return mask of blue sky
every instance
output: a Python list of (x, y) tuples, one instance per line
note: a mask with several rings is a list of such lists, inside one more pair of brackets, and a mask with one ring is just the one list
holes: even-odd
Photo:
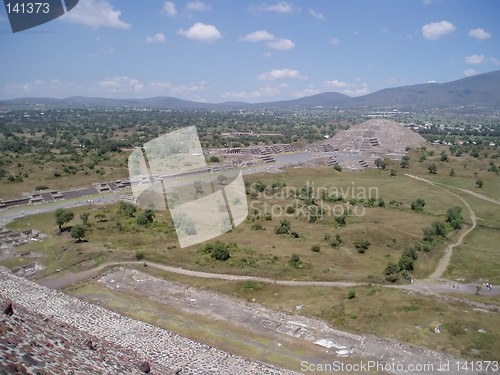
[(156, 96), (173, 96), (196, 101), (220, 102), (234, 100), (257, 102), (287, 99), (334, 90), (354, 97), (385, 88), (433, 81), (446, 82), (472, 75), (500, 69), (500, 0), (356, 0), (260, 1), (214, 0), (200, 1), (80, 0), (79, 4), (63, 17), (32, 29), (13, 34), (8, 23), (5, 7), (0, 6), (0, 45), (2, 68), (0, 75), (0, 99), (39, 96), (60, 98), (77, 95), (123, 98), (142, 98)]

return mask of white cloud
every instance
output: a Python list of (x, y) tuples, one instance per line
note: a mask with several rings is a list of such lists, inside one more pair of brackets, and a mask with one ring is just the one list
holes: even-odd
[(205, 90), (207, 87), (207, 81), (202, 81), (194, 83), (184, 84), (175, 84), (168, 82), (155, 81), (147, 85), (147, 88), (152, 90), (156, 92), (160, 92), (167, 93), (170, 95), (181, 95), (198, 93)]
[(121, 29), (129, 29), (131, 25), (125, 22), (120, 19), (122, 13), (114, 8), (105, 0), (81, 0), (78, 5), (71, 12), (67, 12), (61, 19), (67, 22), (95, 27), (109, 27)]
[(175, 17), (177, 13), (176, 7), (174, 2), (170, 1), (166, 1), (164, 4), (163, 10), (171, 17)]
[(186, 38), (203, 42), (210, 43), (220, 40), (222, 36), (219, 30), (214, 26), (205, 24), (198, 22), (186, 30), (181, 29), (177, 32), (181, 35), (186, 37)]
[(340, 93), (350, 96), (356, 96), (365, 95), (370, 93), (367, 83), (361, 82), (361, 79), (356, 79), (357, 83), (351, 83), (343, 81), (337, 80), (328, 80), (323, 82), (322, 86), (327, 89), (332, 89)]
[(299, 71), (298, 70), (286, 69), (274, 69), (272, 70), (259, 75), (258, 78), (260, 80), (266, 80), (287, 79), (306, 79), (307, 77), (300, 75)]
[(121, 93), (125, 91), (128, 92), (139, 92), (143, 91), (144, 87), (145, 86), (136, 79), (130, 78), (126, 76), (121, 76), (103, 80), (98, 82), (98, 86), (105, 92), (110, 93)]
[(422, 33), (424, 38), (430, 40), (437, 40), (453, 32), (457, 28), (453, 24), (445, 20), (438, 22), (429, 23), (423, 26), (422, 27)]
[(327, 88), (336, 88), (334, 89), (345, 88), (351, 86), (349, 83), (336, 80), (329, 80), (323, 82), (323, 86)]
[(166, 40), (166, 38), (164, 34), (162, 33), (157, 33), (151, 36), (146, 36), (146, 40), (145, 38), (146, 43), (164, 43)]
[(351, 89), (347, 89), (340, 92), (342, 93), (352, 97), (365, 95), (370, 93), (370, 90), (368, 89), (369, 88), (365, 86), (363, 87), (355, 88)]
[(466, 57), (465, 60), (467, 64), (481, 64), (485, 62), (486, 60), (485, 56), (483, 55), (474, 54)]
[(280, 50), (289, 50), (294, 48), (295, 44), (289, 39), (280, 38), (280, 39), (267, 43), (267, 46), (270, 48)]
[(266, 46), (272, 49), (283, 50), (289, 50), (294, 48), (296, 46), (292, 40), (284, 38), (278, 38), (274, 35), (270, 33), (265, 30), (258, 30), (248, 34), (244, 36), (240, 39), (241, 41), (252, 42), (256, 42), (267, 41)]
[(193, 2), (188, 2), (186, 5), (186, 10), (189, 12), (193, 12), (210, 11), (212, 6), (201, 1), (191, 1)]
[(283, 14), (289, 14), (298, 11), (300, 11), (300, 8), (290, 3), (286, 2), (277, 2), (279, 3), (271, 4), (263, 4), (257, 7), (256, 10), (264, 12), (271, 12)]
[(309, 9), (309, 10), (308, 14), (313, 17), (322, 21), (325, 19), (324, 15), (320, 12), (316, 11), (313, 9)]
[(423, 0), (423, 4), (426, 5), (430, 5), (432, 2), (432, 0)]
[(463, 71), (464, 76), (467, 77), (475, 75), (479, 74), (478, 73), (478, 72), (474, 70), (476, 69), (467, 69)]
[(35, 80), (18, 84), (11, 84), (4, 87), (0, 92), (0, 96), (8, 98), (28, 96), (51, 97), (60, 98), (78, 95), (123, 98), (127, 98), (148, 97), (158, 95), (179, 96), (193, 100), (200, 100), (199, 94), (208, 88), (208, 84), (204, 81), (189, 83), (174, 83), (162, 81), (142, 82), (137, 79), (126, 76), (118, 76), (92, 82), (79, 83), (68, 81), (62, 81), (58, 79), (44, 80)]
[(334, 45), (338, 45), (340, 43), (340, 39), (337, 37), (332, 37), (330, 40), (330, 44)]
[(246, 35), (241, 38), (242, 41), (253, 42), (268, 41), (272, 41), (276, 39), (274, 35), (270, 33), (265, 30), (257, 30)]
[(482, 40), (490, 39), (492, 34), (489, 32), (488, 32), (481, 28), (476, 28), (478, 29), (473, 29), (469, 31), (468, 35), (471, 37)]

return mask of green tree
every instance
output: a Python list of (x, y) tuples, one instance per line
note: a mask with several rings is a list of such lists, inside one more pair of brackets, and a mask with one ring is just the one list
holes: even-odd
[(435, 221), (431, 224), (433, 230), (436, 235), (445, 238), (447, 233), (446, 226), (443, 222)]
[(385, 160), (381, 158), (376, 158), (374, 162), (376, 167), (380, 169), (386, 169), (386, 162)]
[(335, 170), (341, 172), (342, 170), (342, 166), (339, 164), (335, 164), (334, 167)]
[(484, 181), (480, 178), (479, 177), (476, 181), (476, 187), (481, 188), (484, 186)]
[(139, 225), (147, 226), (154, 221), (154, 211), (149, 209), (147, 210), (146, 210), (139, 215), (138, 215), (136, 220)]
[(411, 209), (417, 212), (421, 212), (424, 210), (425, 204), (426, 204), (424, 199), (419, 198), (415, 200), (417, 201), (412, 202), (411, 205)]
[(389, 275), (397, 273), (400, 271), (398, 264), (391, 262), (389, 262), (386, 268), (385, 273), (387, 275)]
[(428, 166), (428, 170), (430, 174), (436, 174), (437, 172), (437, 167), (435, 163), (433, 163)]
[(462, 208), (458, 206), (450, 207), (447, 211), (446, 218), (446, 222), (450, 223), (451, 226), (454, 230), (461, 229), (464, 222), (464, 218), (462, 214)]
[(89, 213), (87, 212), (83, 212), (80, 216), (81, 221), (82, 219), (82, 224), (84, 225), (88, 225)]
[(448, 162), (448, 154), (447, 156), (446, 152), (443, 151), (441, 154), (440, 160), (443, 162)]
[(356, 297), (356, 293), (354, 289), (350, 289), (352, 290), (349, 290), (348, 295), (347, 294), (348, 299), (354, 299)]
[(401, 162), (400, 164), (401, 168), (407, 168), (409, 167), (410, 157), (406, 155), (402, 157)]
[(71, 211), (66, 209), (60, 208), (55, 211), (56, 220), (56, 224), (57, 224), (61, 233), (62, 229), (62, 226), (65, 224), (70, 222), (74, 217), (74, 213)]
[(302, 269), (303, 265), (302, 261), (301, 261), (299, 256), (296, 254), (292, 254), (292, 255), (289, 261), (289, 265), (294, 268), (298, 269)]
[(218, 157), (214, 155), (212, 155), (211, 157), (210, 155), (209, 162), (217, 163), (221, 162), (220, 161), (219, 157)]
[(71, 237), (77, 240), (77, 242), (81, 242), (85, 236), (86, 234), (86, 230), (87, 230), (85, 226), (81, 224), (77, 224), (73, 226), (71, 230)]
[(279, 226), (275, 229), (275, 233), (278, 234), (289, 234), (291, 231), (291, 224), (289, 220), (285, 219), (281, 219), (280, 222)]
[(359, 253), (365, 253), (366, 249), (367, 251), (370, 245), (371, 245), (371, 241), (366, 239), (355, 240), (355, 246)]

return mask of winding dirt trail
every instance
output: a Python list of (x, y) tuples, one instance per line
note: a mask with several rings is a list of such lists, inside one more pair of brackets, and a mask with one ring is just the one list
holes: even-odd
[[(431, 185), (448, 193), (462, 201), (467, 208), (469, 212), (469, 216), (471, 220), (472, 226), (462, 233), (454, 244), (450, 244), (446, 247), (444, 255), (440, 260), (436, 268), (427, 278), (428, 280), (435, 281), (441, 279), (443, 275), (448, 267), (453, 253), (453, 248), (462, 244), (464, 239), (470, 232), (476, 228), (477, 224), (477, 217), (475, 213), (467, 202), (463, 198), (458, 195), (439, 185), (443, 185), (423, 178), (408, 174), (404, 174), (407, 176), (417, 180), (425, 182)], [(488, 198), (486, 197), (482, 198), (479, 196), (481, 199)]]

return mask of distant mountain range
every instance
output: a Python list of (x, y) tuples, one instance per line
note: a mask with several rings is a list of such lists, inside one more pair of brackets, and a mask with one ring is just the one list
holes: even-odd
[(408, 110), (450, 110), (490, 112), (495, 111), (500, 111), (500, 70), (492, 72), (481, 74), (446, 83), (430, 83), (384, 89), (364, 96), (352, 97), (336, 92), (327, 92), (311, 96), (290, 100), (250, 104), (243, 102), (207, 103), (195, 102), (172, 97), (156, 97), (144, 99), (116, 99), (93, 97), (70, 97), (65, 99), (43, 98), (24, 98), (5, 100), (0, 101), (0, 107), (44, 105), (50, 107), (128, 107), (151, 108), (180, 109), (206, 109), (213, 110), (236, 109), (259, 109), (263, 108), (276, 109), (305, 109), (317, 107), (329, 108), (336, 107), (355, 110), (388, 110), (397, 109), (401, 111)]

